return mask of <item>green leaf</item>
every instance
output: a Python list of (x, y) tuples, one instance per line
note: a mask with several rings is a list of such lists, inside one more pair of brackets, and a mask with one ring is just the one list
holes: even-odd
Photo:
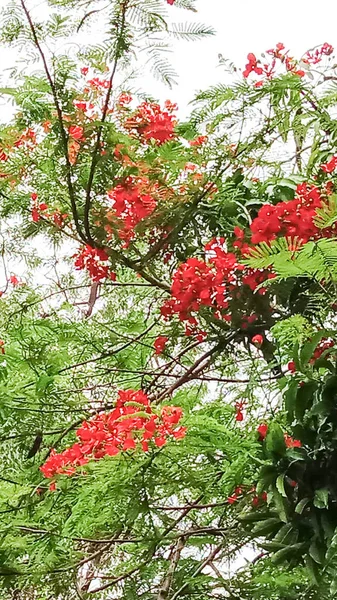
[(309, 548), (309, 554), (312, 559), (317, 563), (319, 564), (323, 564), (325, 556), (325, 551), (322, 545), (317, 541), (319, 540), (314, 540), (311, 544)]
[(263, 536), (273, 532), (278, 529), (280, 528), (281, 524), (279, 518), (275, 517), (277, 518), (271, 518), (257, 524), (256, 524), (252, 530), (252, 534), (257, 537), (259, 536)]
[(244, 512), (239, 515), (239, 520), (244, 523), (247, 522), (247, 523), (254, 522), (264, 521), (271, 518), (276, 516), (277, 514), (278, 513), (269, 511), (263, 512), (258, 512), (253, 511), (249, 512)]
[(272, 423), (269, 428), (266, 438), (266, 448), (269, 453), (280, 455), (284, 455), (286, 451), (286, 445), (284, 439), (284, 434), (282, 428), (276, 423)]
[(329, 499), (329, 490), (325, 488), (321, 488), (317, 490), (316, 489), (313, 503), (315, 507), (322, 509), (322, 508), (326, 508), (328, 507)]
[(298, 514), (302, 514), (305, 508), (308, 504), (310, 502), (310, 498), (306, 498), (308, 497), (301, 499), (297, 504), (295, 508), (295, 512)]
[(288, 521), (288, 504), (287, 502), (276, 488), (273, 489), (272, 495), (274, 504), (277, 511), (280, 519), (285, 523), (289, 522)]
[(271, 559), (273, 564), (278, 565), (286, 561), (291, 559), (294, 555), (299, 555), (304, 549), (306, 545), (305, 543), (298, 543), (286, 547), (286, 548), (280, 550), (273, 555)]
[(276, 487), (278, 491), (282, 496), (286, 498), (287, 496), (285, 489), (285, 474), (282, 474), (278, 476), (276, 482)]
[(308, 555), (307, 554), (304, 558), (305, 564), (311, 579), (314, 585), (319, 586), (320, 583), (319, 570), (315, 561)]

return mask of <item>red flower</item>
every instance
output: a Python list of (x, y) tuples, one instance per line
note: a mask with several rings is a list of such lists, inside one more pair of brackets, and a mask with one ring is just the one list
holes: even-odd
[(69, 129), (69, 135), (73, 138), (77, 140), (83, 139), (83, 127), (79, 126), (70, 126)]
[[(305, 243), (312, 239), (316, 239), (322, 236), (321, 230), (315, 226), (314, 220), (316, 213), (316, 209), (322, 207), (322, 198), (319, 189), (315, 186), (310, 186), (306, 182), (297, 186), (295, 199), (288, 201), (279, 203), (275, 205), (266, 204), (259, 210), (258, 215), (253, 221), (250, 227), (252, 234), (251, 240), (253, 244), (264, 242), (268, 243), (279, 236), (285, 236), (298, 239), (300, 243)], [(326, 229), (324, 232), (325, 237), (332, 235), (331, 231)]]
[(227, 502), (230, 504), (233, 504), (239, 499), (235, 496), (237, 495), (232, 495), (227, 498)]
[(291, 436), (286, 433), (284, 435), (284, 440), (287, 448), (293, 448), (298, 447), (299, 449), (302, 445), (300, 441), (298, 440), (294, 440)]
[(45, 463), (39, 468), (46, 478), (52, 478), (58, 474), (70, 476), (76, 472), (77, 467), (83, 466), (90, 460), (98, 460), (106, 456), (114, 456), (123, 451), (134, 450), (141, 447), (146, 452), (149, 448), (149, 439), (158, 447), (164, 446), (170, 438), (180, 439), (186, 434), (186, 427), (176, 427), (182, 416), (182, 411), (180, 407), (170, 406), (163, 406), (161, 414), (153, 413), (148, 396), (139, 390), (125, 390), (119, 392), (115, 408), (111, 412), (98, 414), (88, 421), (84, 421), (76, 433), (78, 441), (70, 447), (58, 454), (53, 450)]
[(252, 343), (258, 347), (261, 347), (264, 341), (264, 337), (260, 334), (257, 334), (252, 337)]
[(82, 75), (86, 76), (89, 70), (89, 68), (87, 67), (82, 67), (80, 70)]
[(314, 65), (322, 61), (322, 56), (324, 55), (329, 56), (327, 55), (333, 54), (332, 53), (334, 49), (330, 44), (326, 43), (325, 43), (320, 47), (322, 48), (316, 48), (314, 52), (312, 52), (308, 51), (302, 60), (303, 60), (304, 63), (309, 64), (314, 64)]
[(167, 2), (169, 5), (173, 5), (175, 1), (176, 0), (167, 0)]
[(155, 353), (159, 355), (160, 354), (163, 352), (167, 343), (169, 338), (164, 336), (159, 336), (155, 341), (154, 343)]
[(244, 416), (241, 410), (238, 410), (236, 414), (235, 420), (239, 422), (243, 421), (244, 420)]
[(32, 207), (31, 214), (33, 222), (38, 223), (40, 219), (40, 215), (38, 209), (34, 207), (33, 209)]
[(268, 425), (265, 423), (261, 423), (257, 429), (257, 431), (259, 435), (259, 441), (263, 441), (265, 439), (268, 432)]
[(190, 141), (190, 146), (195, 147), (200, 146), (207, 142), (208, 140), (208, 136), (203, 136), (201, 135), (199, 136), (193, 140)]
[(138, 108), (124, 123), (124, 127), (128, 130), (133, 130), (146, 142), (153, 140), (159, 145), (175, 138), (174, 129), (176, 123), (175, 116), (171, 114), (173, 110), (177, 110), (177, 106), (168, 101), (165, 104), (166, 110), (162, 110), (159, 104), (146, 102), (142, 103)]
[[(73, 104), (78, 110), (85, 111), (87, 110), (87, 103), (84, 101), (75, 100), (74, 99)], [(75, 137), (74, 135), (71, 137)], [(83, 134), (83, 129), (82, 132)], [(74, 138), (77, 139), (79, 138)]]
[(117, 102), (120, 106), (124, 107), (126, 105), (131, 103), (132, 101), (132, 97), (130, 94), (123, 92), (119, 97)]
[(75, 269), (80, 269), (78, 270), (86, 269), (93, 281), (98, 282), (108, 278), (115, 281), (116, 274), (111, 271), (109, 264), (103, 264), (109, 261), (109, 257), (103, 249), (93, 248), (86, 244), (77, 254), (72, 257), (75, 258)]
[(246, 79), (250, 74), (250, 73), (254, 72), (259, 75), (263, 74), (263, 70), (262, 68), (258, 66), (258, 62), (255, 55), (253, 53), (249, 53), (247, 56), (248, 61), (249, 61), (244, 71), (243, 70), (243, 75)]
[(294, 373), (296, 370), (296, 366), (294, 361), (291, 361), (289, 362), (287, 367), (290, 372)]
[(9, 282), (15, 287), (17, 287), (20, 283), (20, 282), (16, 275), (11, 275), (9, 279)]
[(5, 354), (5, 344), (4, 340), (0, 340), (0, 350), (1, 354)]
[(321, 169), (326, 173), (330, 173), (334, 171), (336, 169), (337, 165), (337, 156), (333, 156), (327, 163), (321, 165)]

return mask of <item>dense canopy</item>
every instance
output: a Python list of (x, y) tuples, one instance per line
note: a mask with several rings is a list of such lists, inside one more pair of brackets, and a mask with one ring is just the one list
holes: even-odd
[[(13, 113), (0, 127), (1, 296), (0, 301), (0, 532), (0, 587), (3, 600), (143, 599), (326, 600), (337, 598), (337, 371), (336, 294), (337, 74), (333, 48), (327, 41), (295, 58), (281, 42), (261, 56), (249, 52), (245, 66), (220, 58), (224, 81), (192, 98), (189, 118), (182, 120), (174, 100), (174, 73), (166, 54), (173, 39), (203, 39), (214, 31), (195, 20), (197, 0), (47, 0), (38, 8), (27, 0), (14, 0), (1, 17), (0, 42), (19, 57), (0, 92)], [(167, 83), (169, 100), (162, 104), (148, 95), (144, 82), (151, 74)], [(144, 74), (142, 90), (134, 82), (135, 69)]]

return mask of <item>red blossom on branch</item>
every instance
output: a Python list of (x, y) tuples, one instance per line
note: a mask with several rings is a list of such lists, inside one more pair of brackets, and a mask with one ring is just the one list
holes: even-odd
[(173, 104), (169, 101), (165, 101), (165, 110), (162, 110), (159, 104), (146, 102), (142, 103), (131, 116), (126, 119), (123, 126), (129, 131), (137, 133), (144, 142), (153, 140), (159, 145), (175, 138), (174, 130), (176, 123), (176, 118), (172, 113), (177, 109), (177, 105)]
[(266, 437), (268, 432), (268, 424), (264, 423), (263, 423), (258, 426), (257, 431), (259, 435), (259, 441), (263, 441)]
[(291, 436), (286, 433), (284, 433), (284, 440), (287, 448), (298, 448), (302, 447), (302, 445), (300, 441), (292, 438)]
[[(264, 204), (259, 211), (257, 216), (253, 221), (250, 227), (252, 234), (251, 240), (253, 244), (264, 242), (269, 242), (279, 236), (286, 236), (292, 238), (296, 237), (301, 243), (305, 243), (310, 240), (322, 237), (322, 231), (315, 225), (314, 220), (316, 216), (316, 209), (321, 208), (323, 201), (320, 190), (316, 186), (303, 183), (297, 186), (295, 199), (284, 202), (280, 202), (276, 205)], [(325, 229), (324, 236), (327, 237), (332, 235), (332, 231)]]
[(76, 140), (80, 140), (83, 139), (83, 131), (84, 133), (83, 127), (79, 126), (70, 126), (69, 129), (69, 134), (72, 138)]
[(243, 75), (246, 79), (252, 72), (254, 72), (259, 75), (263, 74), (263, 69), (259, 66), (259, 62), (256, 58), (255, 54), (251, 53), (250, 52), (247, 56), (248, 62), (244, 71), (243, 70)]
[(326, 173), (331, 173), (336, 169), (337, 165), (337, 156), (333, 156), (327, 163), (323, 164), (322, 164), (320, 168)]
[(97, 415), (88, 421), (84, 421), (76, 433), (78, 441), (71, 446), (58, 454), (53, 450), (46, 462), (39, 468), (45, 477), (51, 478), (58, 474), (73, 475), (77, 468), (87, 464), (89, 460), (98, 460), (106, 456), (114, 456), (123, 451), (141, 449), (148, 452), (150, 442), (157, 447), (161, 447), (166, 444), (169, 438), (180, 439), (186, 435), (186, 428), (178, 425), (183, 415), (181, 407), (172, 406), (164, 406), (159, 413), (153, 411), (148, 396), (141, 391), (127, 390), (119, 391), (115, 409), (110, 412)]
[(259, 334), (257, 334), (252, 337), (252, 343), (256, 346), (260, 348), (262, 345), (264, 341), (264, 339), (263, 335)]
[(327, 43), (325, 43), (319, 48), (317, 48), (313, 51), (308, 51), (303, 58), (302, 61), (303, 62), (307, 64), (317, 64), (321, 62), (323, 55), (328, 56), (332, 54), (334, 50), (333, 46)]
[(122, 226), (119, 230), (119, 236), (128, 242), (135, 237), (134, 229), (139, 222), (151, 215), (157, 206), (157, 201), (152, 195), (158, 193), (158, 185), (150, 183), (148, 177), (137, 177), (129, 176), (123, 182), (108, 192), (108, 196), (113, 202), (112, 206), (116, 215), (122, 222)]
[(199, 136), (193, 140), (192, 140), (189, 142), (190, 146), (194, 147), (198, 147), (208, 142), (208, 136), (205, 136), (201, 135)]
[(164, 336), (160, 336), (155, 340), (154, 344), (155, 352), (157, 355), (162, 354), (165, 349), (167, 343), (169, 339), (169, 338)]
[(86, 245), (74, 255), (75, 261), (75, 268), (79, 270), (86, 269), (94, 282), (99, 282), (105, 279), (116, 280), (116, 275), (112, 270), (111, 272), (110, 264), (107, 264), (109, 257), (103, 249), (96, 248)]

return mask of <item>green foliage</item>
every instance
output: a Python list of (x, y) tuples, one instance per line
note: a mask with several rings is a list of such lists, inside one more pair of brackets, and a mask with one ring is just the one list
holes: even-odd
[[(44, 21), (21, 5), (10, 5), (3, 14), (0, 40), (23, 51), (34, 71), (23, 75), (14, 70), (7, 87), (0, 91), (16, 105), (12, 121), (1, 126), (1, 174), (0, 185), (2, 295), (0, 301), (0, 510), (1, 516), (0, 587), (3, 600), (66, 600), (110, 597), (131, 600), (226, 597), (251, 600), (327, 600), (335, 596), (337, 427), (336, 320), (335, 316), (337, 252), (333, 229), (336, 219), (336, 196), (330, 195), (321, 163), (328, 160), (337, 140), (337, 126), (333, 116), (337, 96), (324, 78), (319, 86), (291, 72), (266, 80), (261, 88), (239, 78), (236, 68), (222, 60), (234, 79), (198, 93), (190, 119), (173, 124), (169, 138), (144, 137), (147, 125), (137, 113), (136, 102), (119, 93), (132, 91), (127, 76), (131, 69), (140, 69), (141, 57), (155, 76), (172, 86), (176, 76), (167, 57), (171, 40), (196, 40), (214, 34), (210, 27), (196, 23), (172, 24), (167, 0), (113, 1), (106, 5), (93, 1), (51, 0)], [(92, 458), (69, 475), (59, 472), (49, 481), (40, 470), (53, 449), (59, 454), (76, 443), (78, 426), (115, 409), (118, 390), (144, 390), (156, 412), (168, 405), (182, 408), (186, 437), (121, 451), (117, 455)], [(250, 225), (263, 205), (293, 200), (299, 183), (313, 181), (327, 192), (314, 220), (323, 235), (305, 244), (295, 236), (256, 245), (222, 289), (228, 266), (213, 280), (211, 297), (207, 298), (207, 277), (214, 275), (211, 251), (204, 247), (214, 237), (225, 238), (228, 251), (240, 257), (235, 227), (244, 229), (244, 241), (250, 243)], [(180, 264), (191, 258), (205, 266), (204, 286), (190, 313), (164, 318), (163, 303), (172, 297), (172, 280)], [(109, 190), (131, 180), (145, 186), (137, 199), (140, 218), (127, 229), (125, 215), (131, 202), (125, 191), (119, 215)], [(109, 277), (90, 277), (73, 258), (79, 250), (96, 251), (93, 268), (108, 267)], [(75, 44), (83, 31), (87, 42), (71, 55), (57, 49), (71, 38)], [(277, 276), (249, 286), (239, 278), (260, 275), (264, 269)], [(230, 315), (214, 310), (217, 294), (229, 299)], [(195, 12), (195, 0), (176, 0), (175, 6)], [(194, 281), (179, 300), (194, 299)], [(156, 125), (162, 133), (167, 107)], [(149, 416), (138, 407), (134, 418)], [(153, 211), (141, 213), (155, 199)], [(237, 566), (242, 552), (246, 566)], [(97, 43), (97, 23), (103, 33)], [(150, 99), (140, 90), (140, 101)], [(157, 340), (168, 340), (158, 349)]]

